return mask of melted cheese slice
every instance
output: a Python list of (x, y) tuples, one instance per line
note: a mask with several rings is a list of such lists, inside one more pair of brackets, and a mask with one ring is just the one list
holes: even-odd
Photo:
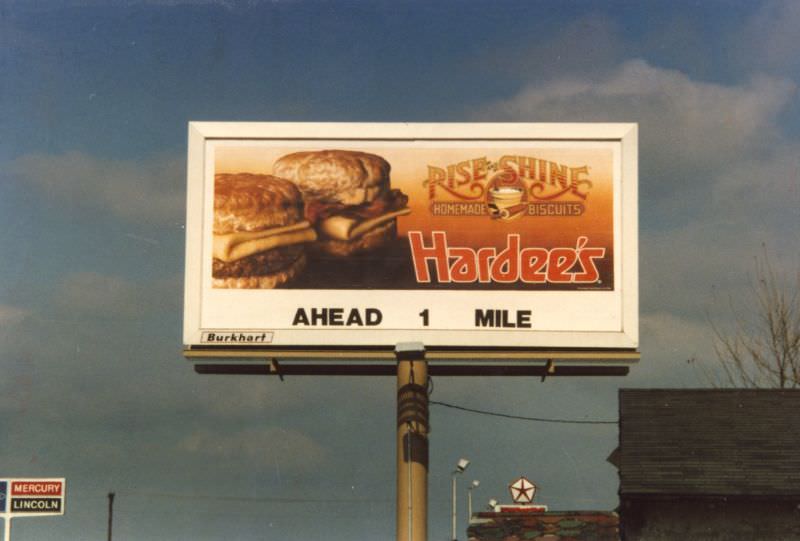
[(234, 261), (257, 253), (284, 246), (314, 241), (317, 237), (315, 232), (310, 226), (309, 222), (305, 221), (297, 224), (255, 232), (240, 232), (223, 235), (213, 235), (213, 257), (226, 262)]
[(353, 218), (342, 216), (332, 216), (322, 221), (320, 228), (321, 232), (334, 239), (341, 240), (350, 240), (360, 236), (372, 229), (399, 216), (408, 214), (411, 212), (409, 208), (404, 208), (399, 210), (390, 212), (376, 217), (361, 221), (357, 218)]

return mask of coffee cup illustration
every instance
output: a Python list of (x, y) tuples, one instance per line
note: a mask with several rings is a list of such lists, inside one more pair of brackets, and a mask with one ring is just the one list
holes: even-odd
[(522, 189), (515, 186), (502, 186), (489, 189), (488, 200), (488, 207), (492, 218), (499, 219), (508, 220), (519, 214), (524, 206), (523, 204), (524, 192)]

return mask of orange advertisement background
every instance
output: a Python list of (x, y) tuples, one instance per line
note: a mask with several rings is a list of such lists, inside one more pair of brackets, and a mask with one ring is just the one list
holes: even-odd
[[(427, 239), (430, 231), (446, 231), (449, 245), (476, 248), (492, 246), (503, 249), (508, 234), (520, 234), (522, 247), (575, 247), (578, 236), (589, 238), (588, 246), (606, 248), (606, 256), (600, 264), (601, 282), (591, 289), (612, 289), (613, 279), (613, 152), (609, 147), (579, 148), (571, 147), (555, 148), (508, 145), (501, 148), (484, 148), (476, 147), (452, 148), (429, 146), (422, 147), (358, 146), (351, 143), (339, 145), (325, 144), (319, 147), (307, 147), (254, 145), (244, 142), (240, 145), (215, 145), (214, 173), (249, 173), (272, 174), (273, 163), (282, 156), (296, 151), (323, 150), (333, 148), (359, 150), (383, 156), (391, 165), (391, 187), (402, 190), (408, 196), (411, 213), (398, 219), (398, 236), (405, 237), (408, 231), (422, 231)], [(581, 176), (591, 181), (591, 187), (580, 188), (587, 193), (585, 200), (569, 192), (552, 201), (581, 203), (585, 210), (581, 216), (522, 216), (511, 221), (494, 220), (487, 215), (475, 216), (434, 216), (430, 211), (429, 189), (426, 183), (429, 165), (446, 169), (448, 165), (480, 158), (493, 162), (506, 155), (532, 157), (576, 168), (586, 166), (589, 172)], [(466, 201), (455, 197), (440, 187), (436, 192), (435, 201)], [(548, 284), (543, 289), (565, 289)], [(538, 202), (528, 195), (528, 203)], [(486, 202), (485, 198), (469, 202)], [(531, 180), (524, 179), (529, 187)], [(467, 192), (465, 187), (458, 191)]]

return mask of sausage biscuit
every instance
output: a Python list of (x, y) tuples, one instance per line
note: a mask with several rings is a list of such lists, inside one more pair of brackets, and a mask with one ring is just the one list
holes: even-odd
[(301, 193), (291, 182), (273, 176), (241, 173), (237, 174), (219, 174), (215, 176), (214, 197), (213, 246), (212, 278), (214, 288), (266, 289), (274, 288), (289, 281), (303, 269), (306, 261), (304, 245), (316, 239), (316, 234), (309, 222), (304, 219), (304, 205)]

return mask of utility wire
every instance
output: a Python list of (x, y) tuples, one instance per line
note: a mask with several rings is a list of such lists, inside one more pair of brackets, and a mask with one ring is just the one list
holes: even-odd
[(128, 494), (136, 496), (155, 497), (192, 500), (209, 500), (239, 502), (272, 503), (373, 503), (386, 501), (390, 500), (355, 498), (297, 498), (275, 497), (252, 497), (224, 496), (204, 494), (194, 494), (146, 491), (128, 491)]
[(491, 416), (520, 420), (549, 423), (574, 424), (611, 424), (616, 425), (618, 421), (602, 420), (581, 420), (559, 419), (531, 417), (507, 414), (475, 409), (433, 400), (429, 400), (429, 404), (433, 405), (437, 405), (466, 412)]

